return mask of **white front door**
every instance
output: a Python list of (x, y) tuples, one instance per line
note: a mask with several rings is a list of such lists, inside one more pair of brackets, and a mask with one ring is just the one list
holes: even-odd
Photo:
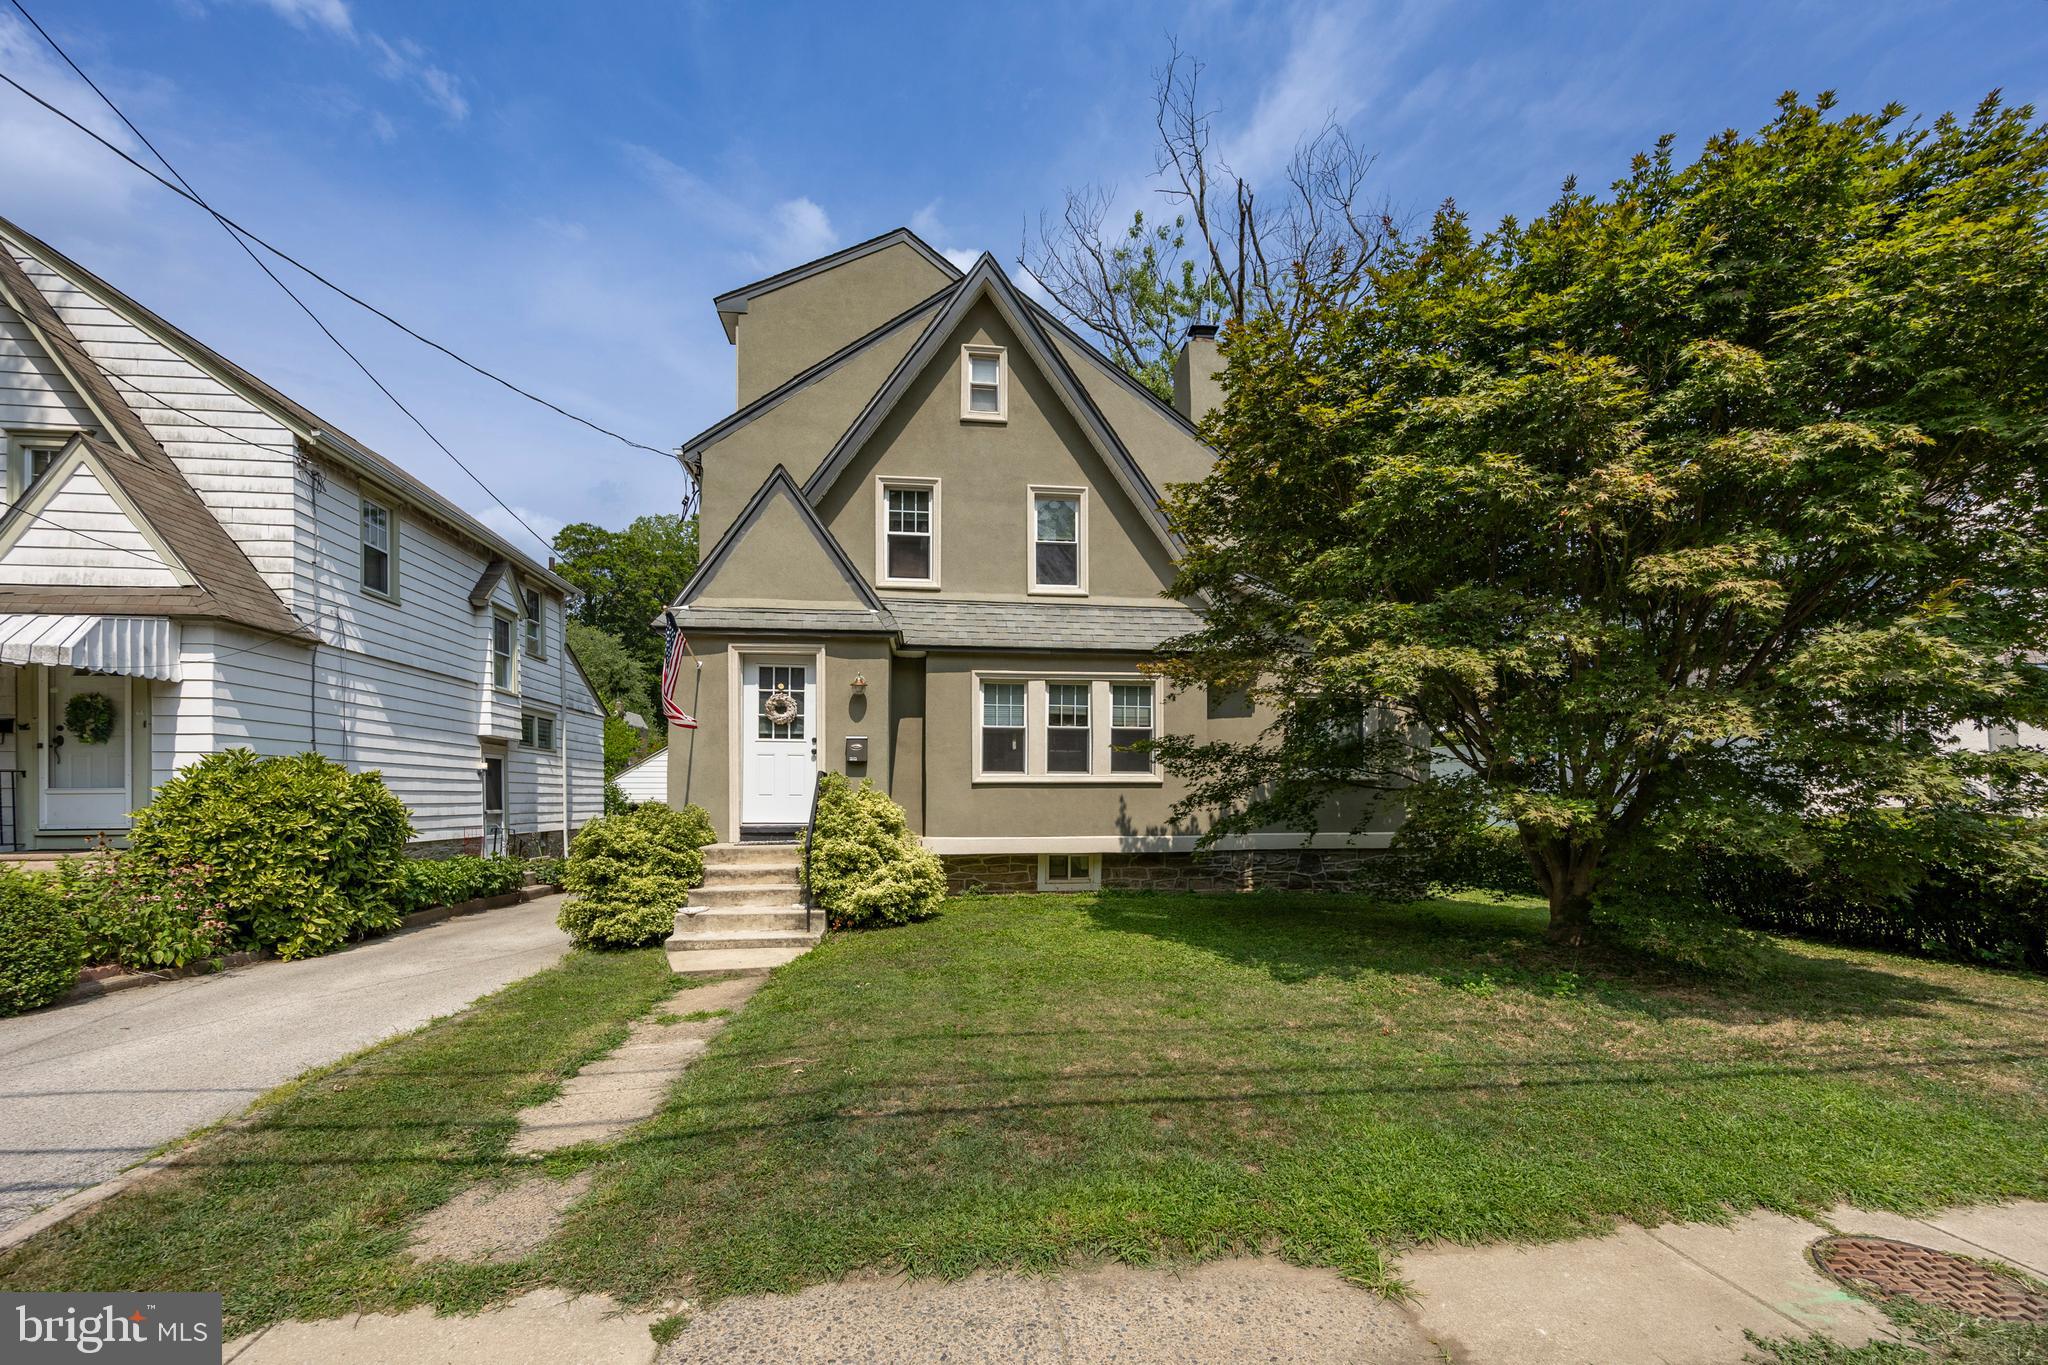
[[(132, 805), (129, 780), (131, 723), (135, 691), (130, 678), (77, 672), (65, 666), (48, 667), (48, 693), (41, 750), (42, 795), (38, 823), (45, 830), (126, 830)], [(104, 698), (112, 705), (112, 729), (97, 743), (73, 731), (66, 716), (75, 698), (94, 695)]]
[(742, 722), (745, 747), (743, 760), (741, 822), (746, 825), (799, 825), (807, 822), (816, 769), (815, 698), (812, 660), (780, 656), (748, 656), (742, 659)]

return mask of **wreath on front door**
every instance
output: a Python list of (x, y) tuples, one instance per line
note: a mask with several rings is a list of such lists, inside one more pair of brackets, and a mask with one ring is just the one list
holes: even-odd
[(778, 686), (762, 703), (763, 716), (772, 724), (780, 726), (790, 723), (798, 715), (798, 703), (786, 687)]
[(106, 694), (97, 692), (75, 694), (67, 703), (64, 715), (65, 726), (69, 733), (83, 743), (95, 745), (106, 743), (113, 735), (116, 717), (115, 703)]

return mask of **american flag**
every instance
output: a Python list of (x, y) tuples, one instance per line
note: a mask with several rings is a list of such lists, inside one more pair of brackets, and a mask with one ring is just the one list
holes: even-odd
[(694, 717), (680, 707), (675, 698), (676, 689), (682, 675), (682, 655), (688, 651), (694, 657), (673, 612), (664, 613), (666, 644), (661, 676), (661, 701), (666, 719), (671, 728), (696, 729), (698, 724)]

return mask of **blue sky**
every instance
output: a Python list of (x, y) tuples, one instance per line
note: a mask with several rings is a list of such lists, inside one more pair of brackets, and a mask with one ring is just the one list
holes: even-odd
[[(732, 357), (708, 300), (722, 290), (905, 222), (945, 251), (1015, 259), (1023, 226), (1074, 184), (1108, 182), (1133, 206), (1149, 197), (1151, 80), (1171, 37), (1204, 61), (1221, 144), (1254, 181), (1282, 165), (1297, 140), (1334, 115), (1378, 156), (1379, 191), (1410, 214), (1453, 196), (1481, 221), (1541, 210), (1565, 174), (1603, 185), (1665, 130), (1689, 153), (1716, 130), (1762, 124), (1779, 91), (1835, 89), (1851, 109), (1899, 101), (1923, 116), (1972, 105), (1989, 89), (2048, 106), (2048, 2), (1900, 3), (1444, 3), (963, 6), (959, 4), (431, 4), (360, 0), (24, 0), (214, 204), (441, 341), (650, 445), (669, 448), (731, 410)], [(507, 531), (518, 529), (395, 412), (202, 215), (0, 88), (0, 209)], [(673, 463), (621, 448), (504, 394), (313, 287), (315, 305), (466, 462), (539, 529), (675, 509), (683, 488)], [(0, 14), (0, 69), (114, 135), (112, 122), (10, 13)]]

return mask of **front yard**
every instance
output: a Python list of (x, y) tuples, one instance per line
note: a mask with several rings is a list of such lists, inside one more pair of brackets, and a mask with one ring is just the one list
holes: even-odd
[(403, 1254), (409, 1222), (474, 1179), (506, 1173), (511, 1117), (675, 988), (658, 953), (580, 955), (462, 1015), (279, 1094), (258, 1126), (205, 1147), (191, 1165), (0, 1261), (7, 1288), (223, 1288), (234, 1331), (284, 1316), (319, 1316), (427, 1301), (467, 1307), (538, 1281), (649, 1298), (785, 1289), (874, 1265), (943, 1274), (1107, 1255), (1137, 1262), (1263, 1246), (1386, 1287), (1389, 1251), (1422, 1239), (1557, 1238), (1613, 1221), (1714, 1217), (1729, 1208), (1819, 1209), (1840, 1200), (1899, 1208), (2048, 1193), (2048, 982), (1870, 953), (1782, 944), (1764, 980), (1739, 985), (1545, 948), (1535, 907), (1464, 899), (1391, 909), (1331, 898), (1102, 896), (956, 900), (933, 922), (835, 938), (785, 970), (732, 1022), (654, 1123), (614, 1145), (549, 1157), (550, 1171), (595, 1168), (595, 1191), (540, 1254), (513, 1266), (419, 1266)]

